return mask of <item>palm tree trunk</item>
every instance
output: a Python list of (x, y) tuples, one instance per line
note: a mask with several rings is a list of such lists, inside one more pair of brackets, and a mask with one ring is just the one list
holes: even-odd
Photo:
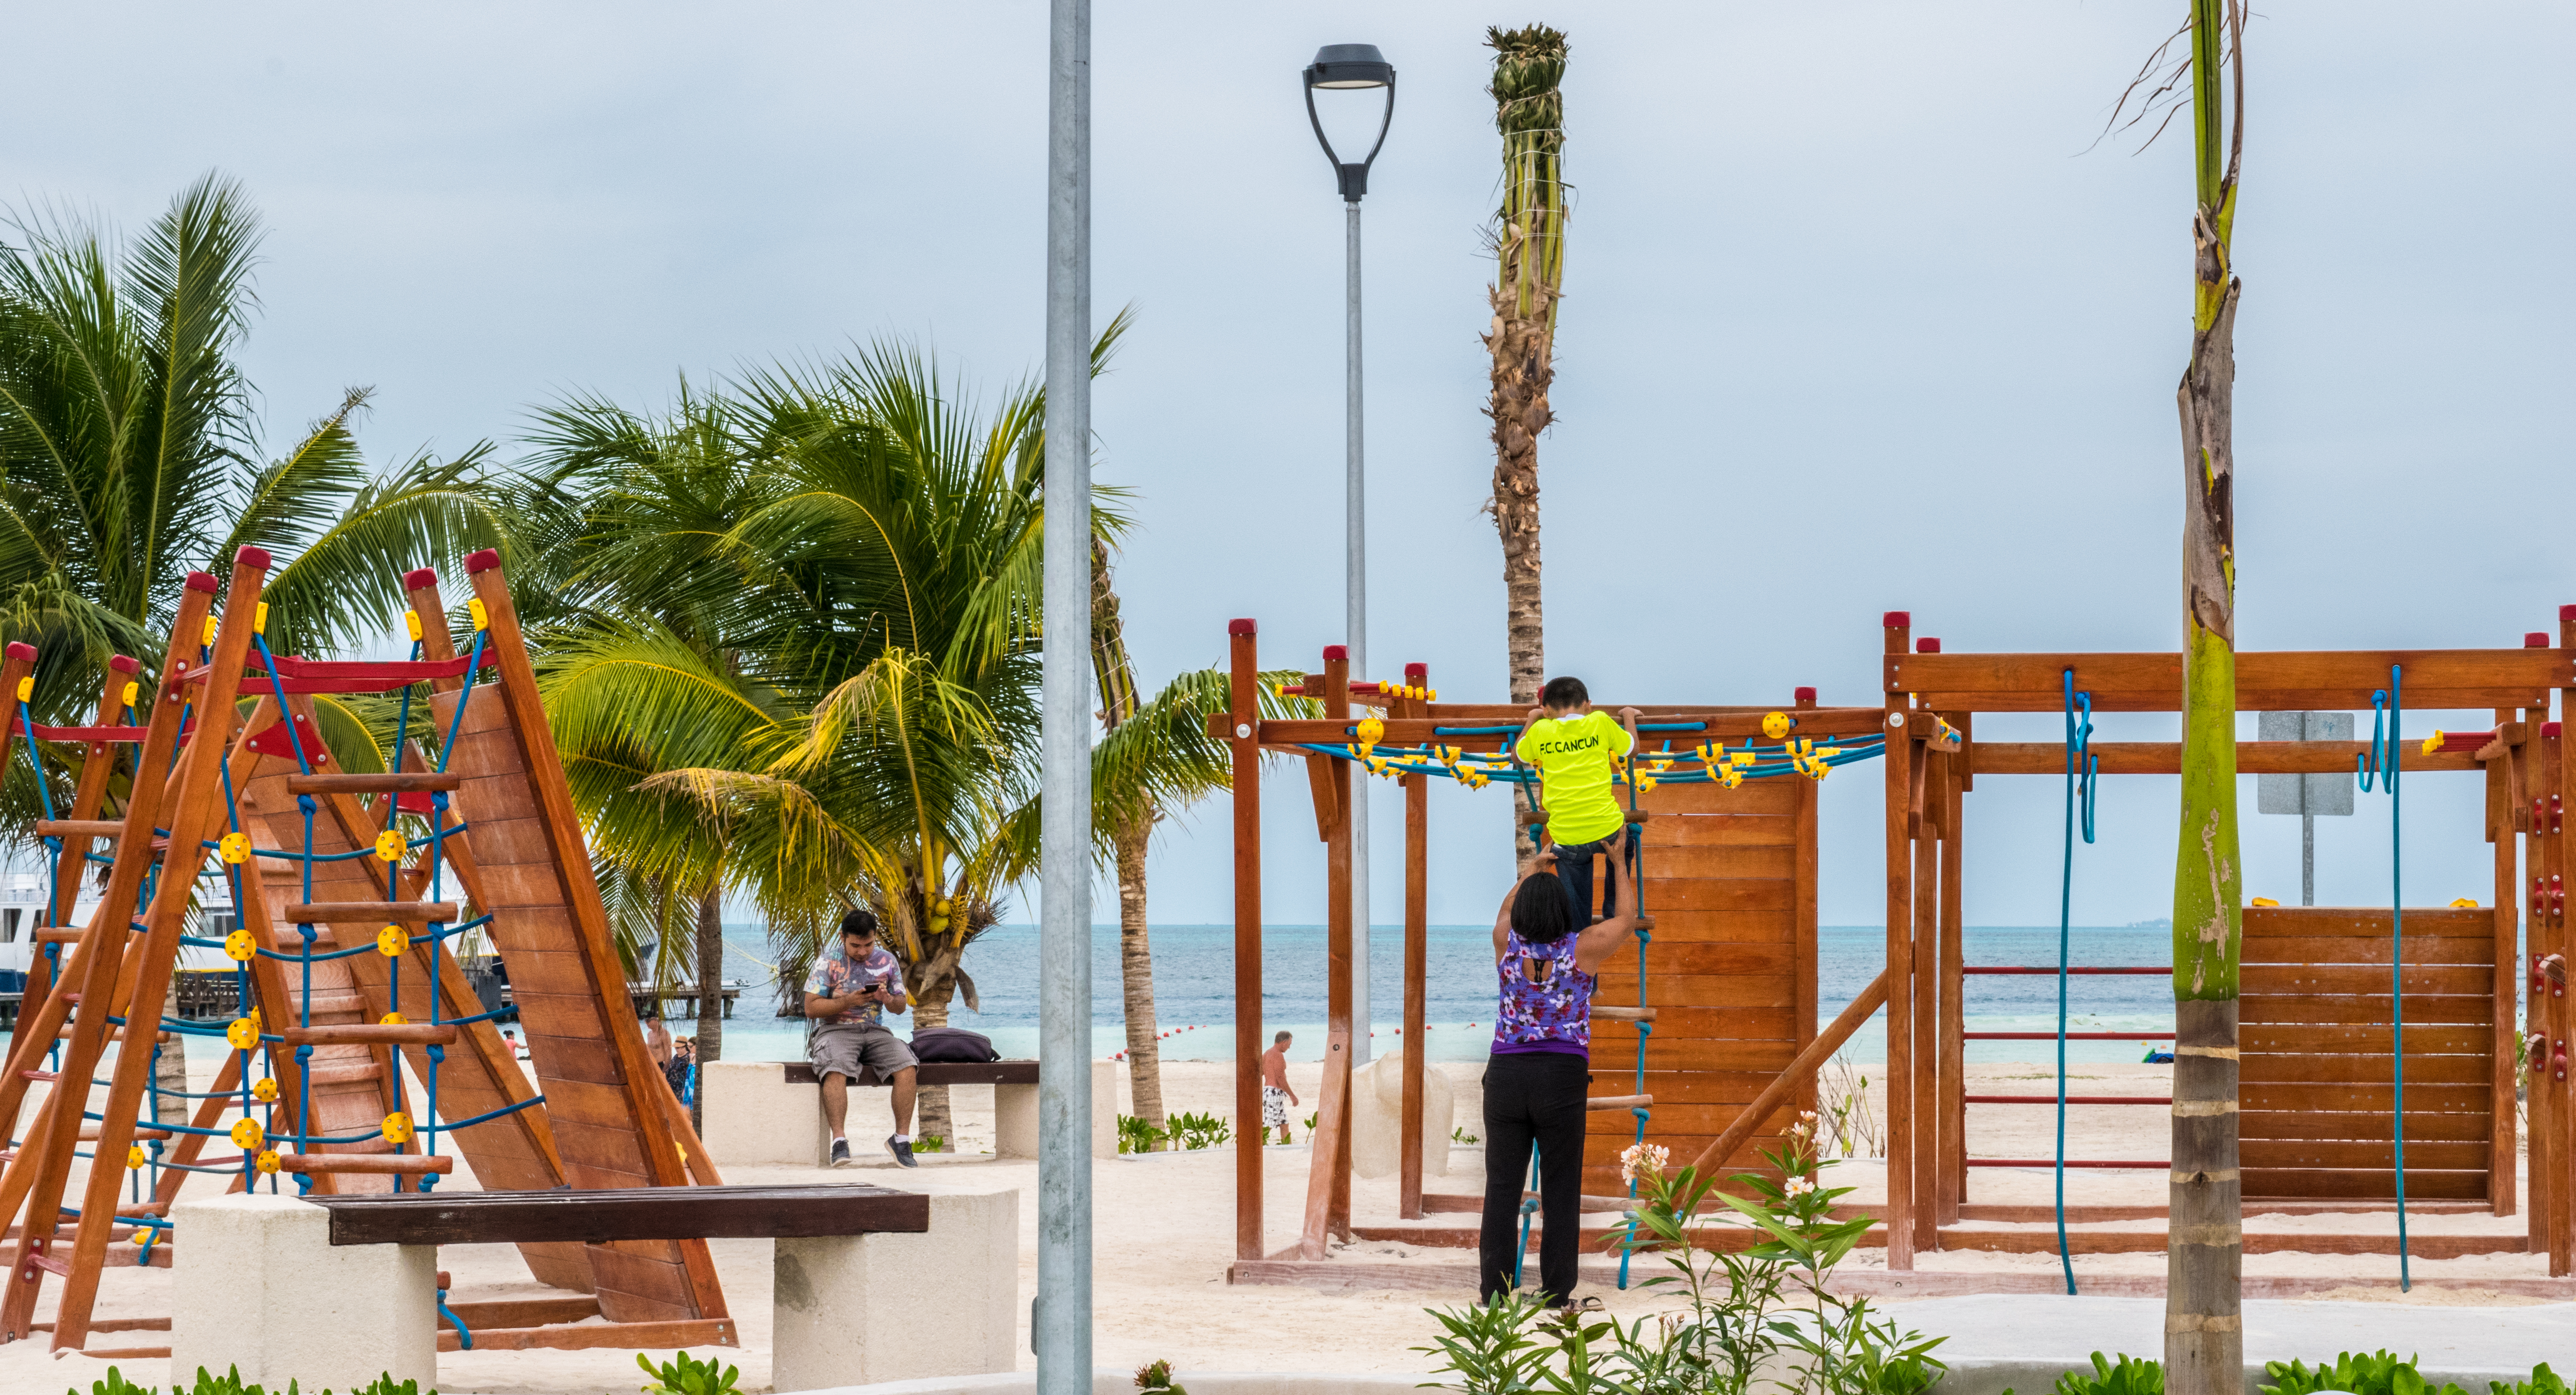
[[(2226, 40), (2242, 38), (2238, 0), (2194, 0), (2192, 60), (2196, 147), (2195, 336), (2191, 360), (2178, 392), (2186, 491), (2183, 571), (2185, 611), (2181, 821), (2173, 919), (2177, 1040), (2173, 1091), (2165, 1368), (2170, 1395), (2233, 1395), (2242, 1388), (2241, 1270), (2242, 1229), (2237, 1045), (2242, 886), (2236, 802), (2232, 412), (2232, 333), (2241, 287), (2228, 266), (2237, 165), (2235, 149), (2222, 152), (2221, 73)], [(2235, 147), (2241, 148), (2242, 50), (2236, 56)]]
[[(1506, 603), (1508, 692), (1514, 706), (1533, 704), (1545, 680), (1537, 438), (1551, 423), (1552, 343), (1562, 276), (1566, 206), (1561, 175), (1562, 104), (1559, 86), (1567, 57), (1564, 34), (1535, 24), (1513, 32), (1489, 27), (1487, 42), (1496, 52), (1491, 92), (1497, 103), (1497, 126), (1503, 137), (1504, 196), (1495, 231), (1497, 278), (1489, 293), (1492, 318), (1484, 342), (1491, 356), (1489, 414), (1496, 457), (1491, 505), (1501, 545)], [(1530, 853), (1516, 814), (1512, 840), (1524, 874)], [(1519, 790), (1516, 811), (1535, 808), (1535, 792)]]
[(1159, 1056), (1147, 908), (1146, 855), (1153, 822), (1149, 817), (1124, 822), (1116, 832), (1116, 862), (1121, 918), (1121, 957), (1127, 1049), (1135, 1116), (1158, 1128), (1165, 1123), (1159, 1076)]
[(720, 887), (710, 887), (701, 893), (697, 910), (696, 936), (698, 1000), (696, 1030), (696, 1059), (701, 1062), (721, 1059), (723, 1023), (722, 976), (723, 972), (722, 895)]
[[(919, 967), (912, 1008), (914, 1033), (949, 1025), (950, 1007), (957, 988), (955, 972), (963, 950), (952, 934), (933, 939), (931, 955)], [(946, 1085), (926, 1085), (917, 1091), (917, 1115), (912, 1131), (916, 1137), (930, 1136), (942, 1139), (945, 1147), (953, 1152), (957, 1146), (949, 1089)]]

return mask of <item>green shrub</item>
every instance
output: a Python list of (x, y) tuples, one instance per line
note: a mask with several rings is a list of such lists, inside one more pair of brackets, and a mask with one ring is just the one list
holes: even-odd
[(2416, 1369), (2414, 1357), (2401, 1360), (2385, 1349), (2373, 1354), (2342, 1353), (2331, 1363), (2311, 1368), (2299, 1361), (2266, 1363), (2265, 1372), (2275, 1384), (2257, 1387), (2265, 1395), (2306, 1395), (2325, 1390), (2349, 1391), (2354, 1395), (2469, 1395), (2457, 1385), (2429, 1386)]
[(1135, 1374), (1134, 1382), (1138, 1389), (1148, 1395), (1187, 1395), (1186, 1389), (1173, 1381), (1170, 1361), (1158, 1360), (1139, 1368)]
[(720, 1370), (714, 1360), (697, 1362), (685, 1350), (674, 1353), (674, 1359), (658, 1367), (644, 1354), (638, 1353), (638, 1364), (654, 1382), (640, 1388), (644, 1395), (738, 1395), (738, 1369), (728, 1365)]
[(1476, 1145), (1481, 1141), (1476, 1135), (1468, 1134), (1461, 1125), (1453, 1129), (1452, 1142), (1461, 1145)]
[(2110, 1362), (2098, 1351), (2091, 1355), (2094, 1371), (2090, 1374), (2080, 1371), (2065, 1372), (2056, 1382), (2054, 1395), (2164, 1395), (2164, 1373), (2158, 1361), (2121, 1355)]
[[(244, 1384), (236, 1366), (229, 1369), (223, 1377), (214, 1376), (205, 1367), (199, 1367), (193, 1386), (184, 1390), (174, 1385), (171, 1395), (271, 1395), (261, 1384)], [(92, 1384), (90, 1395), (155, 1395), (154, 1388), (129, 1382), (117, 1367), (111, 1366), (106, 1379)], [(352, 1389), (348, 1395), (422, 1395), (416, 1381), (395, 1382), (387, 1372), (365, 1387)], [(283, 1395), (302, 1395), (297, 1382), (291, 1381)], [(82, 1395), (75, 1386), (66, 1395)], [(326, 1388), (320, 1395), (333, 1395)], [(426, 1395), (438, 1395), (434, 1389)]]
[(1176, 1140), (1183, 1149), (1192, 1150), (1218, 1147), (1232, 1138), (1230, 1125), (1223, 1119), (1204, 1113), (1183, 1113), (1172, 1115), (1164, 1135)]
[(1165, 1131), (1139, 1117), (1121, 1114), (1116, 1119), (1119, 1137), (1118, 1150), (1121, 1154), (1155, 1151), (1159, 1143), (1168, 1136)]
[(2545, 1361), (2535, 1367), (2529, 1380), (2516, 1382), (2509, 1386), (2501, 1382), (2490, 1382), (2492, 1395), (2570, 1395), (2570, 1385), (2553, 1372)]

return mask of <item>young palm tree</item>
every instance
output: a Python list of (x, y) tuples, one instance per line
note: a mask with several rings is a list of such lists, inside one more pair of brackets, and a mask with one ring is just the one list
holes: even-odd
[(1515, 30), (1488, 28), (1487, 44), (1495, 50), (1491, 85), (1503, 147), (1502, 199), (1492, 236), (1498, 271), (1489, 295), (1492, 318), (1484, 342), (1491, 356), (1489, 414), (1496, 456), (1491, 509), (1500, 536), (1506, 594), (1509, 694), (1514, 705), (1533, 704), (1545, 680), (1537, 437), (1550, 425), (1553, 338), (1562, 283), (1567, 192), (1562, 176), (1562, 103), (1559, 87), (1567, 57), (1566, 35), (1542, 24)]
[[(2112, 119), (2143, 94), (2132, 124), (2159, 110), (2173, 115), (2172, 93), (2186, 81), (2194, 133), (2194, 334), (2190, 359), (2178, 389), (2185, 485), (2183, 580), (2184, 657), (2181, 819), (2173, 916), (2177, 1037), (2173, 1101), (2165, 1370), (2172, 1395), (2220, 1395), (2240, 1388), (2242, 1235), (2237, 1062), (2242, 887), (2236, 809), (2232, 408), (2234, 323), (2241, 289), (2230, 256), (2243, 135), (2242, 0), (2191, 0), (2189, 20), (2142, 68)], [(2188, 57), (2169, 65), (2164, 55), (2186, 38)]]
[[(349, 429), (369, 390), (352, 388), (282, 456), (263, 464), (239, 353), (255, 298), (251, 284), (260, 221), (236, 183), (206, 175), (121, 247), (81, 219), (22, 213), (0, 251), (0, 637), (32, 641), (42, 652), (33, 705), (39, 718), (81, 721), (109, 653), (156, 654), (187, 570), (208, 567), (249, 543), (289, 560), (269, 578), (269, 641), (276, 652), (329, 652), (384, 633), (406, 608), (400, 574), (508, 539), (481, 485), (482, 446), (446, 461), (418, 455), (381, 474), (367, 466)], [(21, 834), (36, 811), (31, 774), (11, 768), (0, 823)]]

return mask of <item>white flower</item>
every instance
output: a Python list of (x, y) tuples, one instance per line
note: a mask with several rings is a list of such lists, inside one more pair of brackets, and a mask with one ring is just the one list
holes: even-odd
[(1814, 1191), (1817, 1186), (1813, 1178), (1804, 1176), (1792, 1176), (1784, 1180), (1784, 1194), (1789, 1197), (1795, 1197)]
[(1640, 1143), (1632, 1145), (1620, 1154), (1623, 1180), (1632, 1184), (1650, 1177), (1660, 1177), (1669, 1161), (1669, 1150), (1659, 1145)]

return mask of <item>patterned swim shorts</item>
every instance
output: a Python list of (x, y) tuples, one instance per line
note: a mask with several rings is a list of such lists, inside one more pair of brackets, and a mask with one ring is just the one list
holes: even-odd
[(1287, 1125), (1286, 1109), (1288, 1096), (1286, 1091), (1277, 1087), (1264, 1086), (1262, 1092), (1263, 1123), (1265, 1128), (1284, 1129)]

